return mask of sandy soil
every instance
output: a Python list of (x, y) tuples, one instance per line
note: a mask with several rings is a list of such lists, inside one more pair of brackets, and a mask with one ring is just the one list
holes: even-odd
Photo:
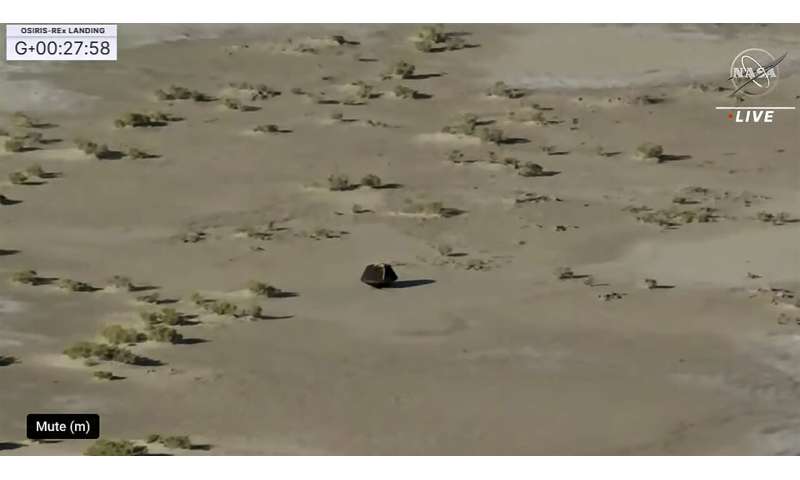
[[(409, 41), (416, 26), (328, 26), (120, 26), (122, 45), (118, 63), (0, 64), (0, 128), (15, 132), (10, 115), (19, 109), (37, 120), (45, 142), (32, 151), (0, 154), (0, 226), (0, 358), (14, 357), (0, 366), (0, 455), (81, 454), (89, 441), (34, 443), (25, 440), (25, 415), (30, 412), (99, 412), (104, 438), (141, 440), (151, 433), (190, 435), (198, 450), (151, 450), (185, 454), (799, 454), (800, 312), (792, 293), (800, 294), (799, 222), (798, 113), (781, 111), (772, 125), (736, 125), (713, 107), (736, 104), (724, 88), (731, 58), (749, 46), (789, 52), (777, 89), (766, 98), (769, 105), (796, 106), (800, 94), (798, 26), (447, 26), (473, 48), (424, 54)], [(104, 325), (120, 324), (144, 330), (138, 313), (166, 307), (194, 317), (177, 330), (189, 341), (173, 344), (148, 341), (125, 348), (162, 363), (158, 367), (106, 362), (92, 367), (61, 354), (73, 342), (98, 339)], [(28, 268), (49, 279), (71, 278), (102, 289), (112, 275), (126, 275), (146, 291), (63, 292), (54, 285), (17, 285), (11, 274)], [(453, 118), (469, 111), (513, 140), (500, 145), (440, 132)], [(630, 207), (713, 209), (712, 221), (663, 226), (636, 220), (644, 213)], [(222, 102), (158, 101), (153, 93), (174, 83), (217, 97), (237, 95), (254, 111), (227, 110)], [(241, 306), (262, 305), (262, 319), (211, 315), (190, 301), (193, 292)], [(374, 290), (358, 282), (364, 265), (382, 261), (394, 264), (405, 288)], [(122, 153), (132, 146), (153, 154), (153, 158), (94, 159), (73, 147), (75, 137), (89, 138)], [(183, 118), (156, 128), (115, 128), (112, 121), (124, 113), (157, 111)], [(327, 176), (343, 173), (355, 182), (372, 172), (393, 188), (329, 191)], [(374, 96), (356, 105), (321, 103), (290, 91), (296, 87), (334, 102), (352, 96), (356, 80), (372, 84)], [(19, 186), (6, 181), (7, 174), (37, 164), (57, 176)], [(553, 175), (524, 178), (514, 167), (490, 162), (491, 157), (538, 163)], [(282, 93), (264, 101), (230, 88), (230, 82), (264, 83)], [(415, 78), (382, 80), (380, 73), (401, 58), (416, 65)], [(522, 99), (487, 97), (486, 90), (497, 80), (529, 90)], [(296, 294), (285, 298), (255, 297), (245, 288), (256, 279)], [(634, 150), (645, 141), (664, 145), (664, 162), (636, 160)], [(545, 121), (516, 123), (507, 116), (535, 103)], [(432, 201), (463, 211), (454, 217), (408, 206)], [(390, 94), (400, 83), (428, 96), (401, 100)], [(787, 222), (760, 222), (759, 211), (789, 213)], [(169, 302), (153, 307), (135, 298), (154, 291)], [(559, 280), (552, 272), (568, 265), (578, 278)], [(276, 124), (284, 133), (252, 133), (259, 124)], [(108, 382), (92, 378), (99, 369), (125, 378)], [(243, 226), (268, 231), (264, 238), (238, 233)], [(447, 160), (452, 149), (460, 149), (468, 163)], [(352, 43), (338, 46), (326, 37), (339, 33)], [(188, 232), (204, 233), (194, 244), (181, 241)], [(661, 288), (643, 288), (644, 278), (656, 279)], [(742, 105), (761, 105), (764, 99), (747, 98)]]

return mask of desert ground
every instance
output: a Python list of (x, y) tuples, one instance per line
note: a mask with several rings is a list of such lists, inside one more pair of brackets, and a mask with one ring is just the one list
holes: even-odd
[[(28, 413), (99, 413), (103, 439), (127, 440), (157, 455), (386, 454), (800, 454), (800, 222), (798, 112), (777, 112), (774, 124), (736, 124), (714, 106), (800, 105), (799, 26), (451, 25), (423, 30), (417, 25), (121, 25), (118, 62), (0, 63), (0, 204), (0, 455), (77, 455), (93, 441), (27, 441), (24, 422)], [(765, 97), (731, 97), (728, 69), (735, 54), (751, 46), (786, 53), (777, 88)], [(365, 265), (389, 262), (401, 278), (394, 288), (374, 289), (359, 282)], [(191, 449), (151, 440), (152, 434), (189, 436)]]

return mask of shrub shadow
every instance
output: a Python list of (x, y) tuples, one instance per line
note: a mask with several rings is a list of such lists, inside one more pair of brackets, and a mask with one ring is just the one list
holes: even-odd
[(435, 280), (429, 279), (418, 279), (414, 280), (400, 280), (396, 281), (391, 284), (383, 288), (387, 289), (397, 289), (410, 288), (427, 285), (435, 283)]

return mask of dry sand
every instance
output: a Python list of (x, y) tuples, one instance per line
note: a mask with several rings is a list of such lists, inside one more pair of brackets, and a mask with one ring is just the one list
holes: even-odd
[[(799, 217), (798, 113), (779, 113), (773, 125), (735, 125), (712, 107), (735, 103), (722, 91), (732, 57), (749, 46), (790, 52), (769, 105), (798, 105), (798, 26), (448, 26), (475, 48), (435, 53), (417, 52), (408, 40), (415, 26), (122, 26), (118, 63), (0, 64), (0, 127), (18, 109), (52, 126), (39, 129), (46, 139), (62, 139), (24, 153), (0, 153), (1, 194), (20, 203), (0, 206), (0, 355), (17, 361), (0, 367), (0, 454), (80, 454), (89, 442), (69, 441), (35, 444), (25, 440), (25, 415), (30, 412), (95, 412), (101, 415), (103, 438), (142, 440), (150, 433), (185, 434), (204, 448), (173, 454), (799, 454), (800, 311), (772, 288), (800, 292), (799, 222), (776, 225), (755, 219), (759, 210)], [(93, 340), (107, 323), (141, 327), (135, 296), (154, 292), (177, 303), (160, 305), (198, 316), (178, 330), (191, 341), (175, 345), (147, 342), (129, 348), (164, 363), (153, 367), (107, 363), (91, 368), (60, 353), (77, 340)], [(220, 96), (230, 82), (264, 83), (283, 93), (268, 100), (245, 101), (258, 111), (228, 111), (221, 102), (157, 101), (152, 92), (176, 84)], [(43, 277), (76, 279), (101, 287), (115, 273), (156, 289), (143, 292), (60, 292), (54, 285), (20, 286), (8, 281), (13, 272), (33, 268)], [(628, 207), (668, 208), (677, 194), (697, 201), (677, 208), (715, 207), (716, 221), (666, 228), (638, 221)], [(441, 127), (468, 111), (519, 141), (498, 146), (440, 133)], [(241, 305), (259, 302), (266, 317), (255, 321), (204, 313), (188, 300), (193, 291)], [(88, 137), (122, 151), (135, 146), (158, 157), (96, 161), (73, 148), (74, 137)], [(373, 290), (358, 282), (364, 264), (391, 261), (408, 288)], [(355, 81), (368, 82), (379, 95), (359, 105), (320, 104), (289, 91), (295, 87), (341, 100)], [(153, 128), (114, 128), (112, 121), (126, 111), (166, 111), (184, 120)], [(370, 172), (397, 188), (328, 191), (326, 178), (341, 173), (356, 181)], [(509, 166), (488, 163), (489, 153), (538, 163), (556, 175), (524, 178)], [(36, 185), (10, 185), (5, 176), (36, 163), (61, 175)], [(506, 115), (528, 101), (544, 107), (545, 125), (509, 122)], [(261, 280), (297, 294), (288, 298), (255, 298), (243, 290), (249, 280)], [(632, 158), (636, 147), (645, 140), (661, 144), (674, 161), (644, 162)], [(417, 79), (380, 80), (387, 65), (402, 58), (416, 65)], [(497, 80), (532, 91), (523, 99), (488, 98), (484, 91)], [(408, 209), (408, 202), (434, 202), (465, 211), (448, 219)], [(388, 94), (399, 83), (431, 96), (405, 101)], [(236, 234), (238, 227), (266, 227), (274, 221), (270, 240)], [(552, 271), (561, 265), (595, 280), (557, 280)], [(258, 124), (277, 124), (285, 133), (245, 134)], [(125, 379), (104, 382), (91, 377), (94, 370), (108, 370)], [(447, 160), (452, 148), (479, 162), (455, 164)], [(359, 45), (332, 46), (326, 36), (339, 33)], [(189, 231), (206, 233), (196, 244), (178, 239)], [(543, 201), (514, 202), (526, 193), (544, 196)], [(643, 289), (645, 277), (671, 288)], [(303, 42), (317, 53), (285, 51)], [(597, 296), (614, 292), (622, 297), (602, 302)], [(645, 95), (665, 101), (651, 104), (636, 101)], [(438, 253), (443, 243), (453, 248), (450, 257)], [(682, 195), (691, 185), (708, 190)]]

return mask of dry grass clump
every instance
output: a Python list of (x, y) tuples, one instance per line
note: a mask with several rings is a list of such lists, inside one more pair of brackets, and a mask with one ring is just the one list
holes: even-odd
[(147, 325), (147, 330), (146, 338), (150, 340), (158, 342), (171, 343), (175, 344), (180, 342), (183, 340), (183, 336), (175, 329), (166, 325), (154, 324)]
[(4, 141), (4, 147), (5, 151), (15, 153), (25, 152), (27, 148), (26, 143), (24, 140), (17, 138), (12, 138)]
[(229, 83), (229, 87), (247, 92), (250, 96), (250, 101), (261, 100), (266, 100), (280, 95), (281, 93), (279, 90), (272, 88), (265, 84), (252, 84), (248, 82), (233, 82)]
[(167, 122), (179, 120), (178, 118), (166, 113), (162, 112), (141, 113), (135, 112), (129, 112), (114, 120), (114, 124), (117, 128), (132, 127), (151, 127), (164, 126)]
[(94, 290), (92, 286), (87, 283), (65, 278), (57, 280), (56, 285), (57, 287), (63, 290), (71, 292), (90, 292)]
[(399, 61), (389, 66), (382, 76), (383, 79), (388, 79), (395, 78), (406, 79), (414, 75), (415, 69), (414, 65), (404, 61)]
[(643, 223), (652, 223), (666, 227), (677, 226), (690, 223), (707, 223), (715, 221), (717, 217), (716, 209), (709, 207), (700, 207), (696, 209), (681, 209), (677, 207), (672, 207), (653, 211), (648, 209), (640, 211), (636, 218)]
[(185, 323), (184, 315), (172, 308), (164, 308), (157, 312), (140, 312), (140, 317), (148, 326), (162, 324), (174, 326), (175, 325), (181, 325)]
[(144, 159), (153, 158), (153, 155), (145, 151), (134, 147), (132, 147), (127, 150), (126, 155), (133, 159)]
[(554, 270), (554, 274), (558, 280), (563, 280), (575, 278), (575, 275), (573, 271), (570, 267), (559, 267)]
[(774, 214), (764, 211), (760, 211), (756, 214), (756, 218), (760, 221), (767, 223), (771, 223), (774, 225), (782, 225), (786, 223), (794, 221), (791, 216), (788, 212), (779, 212)]
[(8, 366), (12, 365), (17, 362), (17, 361), (16, 357), (10, 356), (4, 356), (0, 355), (0, 366)]
[(366, 174), (361, 180), (361, 185), (366, 186), (373, 188), (378, 188), (382, 186), (382, 181), (380, 177), (374, 174)]
[(527, 177), (536, 177), (545, 175), (545, 171), (543, 167), (537, 163), (530, 161), (528, 161), (518, 167), (517, 172), (520, 176)]
[(144, 294), (136, 297), (136, 300), (143, 303), (155, 305), (159, 304), (161, 300), (160, 296), (157, 292), (153, 292), (148, 294)]
[(526, 95), (526, 91), (522, 89), (510, 87), (506, 83), (501, 81), (498, 81), (487, 90), (487, 95), (490, 96), (507, 98), (514, 99), (520, 98)]
[(510, 121), (524, 123), (530, 123), (539, 126), (543, 126), (548, 125), (548, 121), (542, 111), (532, 108), (524, 108), (519, 110), (513, 110), (508, 112), (507, 116)]
[(235, 110), (245, 112), (258, 110), (258, 107), (253, 106), (244, 104), (243, 102), (237, 99), (233, 98), (224, 98), (223, 103), (227, 108), (231, 110)]
[(437, 246), (437, 250), (441, 256), (449, 256), (453, 253), (453, 249), (451, 245), (443, 243)]
[(124, 344), (133, 344), (146, 341), (148, 336), (132, 328), (126, 328), (120, 325), (110, 325), (101, 330), (101, 335), (110, 343), (115, 345)]
[(208, 102), (214, 100), (210, 96), (196, 90), (191, 90), (182, 86), (172, 85), (165, 90), (161, 89), (156, 90), (155, 94), (157, 99), (162, 101), (185, 100), (191, 99), (197, 102)]
[(446, 32), (443, 25), (437, 24), (438, 25), (422, 26), (412, 40), (416, 49), (423, 52), (430, 52), (446, 50), (458, 50), (466, 47), (465, 42), (459, 37)]
[(637, 159), (646, 160), (660, 160), (664, 152), (663, 146), (650, 142), (646, 142), (639, 145), (636, 149), (634, 155)]
[(460, 135), (471, 135), (475, 134), (476, 128), (479, 120), (476, 114), (469, 113), (465, 113), (452, 121), (440, 130), (445, 133)]
[(42, 279), (35, 270), (25, 270), (21, 271), (15, 272), (11, 274), (11, 281), (14, 283), (34, 286), (38, 285), (42, 283)]
[(465, 211), (457, 208), (447, 207), (441, 201), (422, 202), (418, 202), (411, 199), (405, 199), (406, 206), (402, 209), (406, 213), (416, 214), (435, 215), (445, 218), (449, 218), (463, 214)]
[(15, 185), (25, 185), (29, 180), (29, 176), (25, 172), (21, 171), (15, 171), (8, 174), (8, 178), (10, 182)]
[(113, 380), (118, 377), (116, 377), (111, 371), (105, 371), (102, 370), (98, 371), (94, 371), (93, 373), (93, 377), (94, 377), (101, 380), (109, 380), (107, 381)]
[(91, 456), (133, 456), (146, 455), (148, 452), (148, 447), (136, 445), (132, 442), (127, 440), (110, 440), (100, 439), (84, 451), (84, 455)]
[(151, 434), (147, 436), (146, 441), (149, 444), (156, 443), (160, 443), (165, 447), (171, 449), (191, 449), (193, 445), (189, 436), (183, 435), (164, 436), (160, 434)]
[(501, 129), (493, 127), (483, 127), (478, 129), (477, 129), (476, 133), (481, 142), (488, 143), (500, 144), (505, 142), (506, 140), (504, 133)]
[(7, 152), (16, 153), (24, 152), (35, 149), (43, 142), (43, 134), (39, 132), (24, 132), (26, 133), (12, 135), (11, 137), (4, 142), (4, 148)]
[(263, 133), (280, 133), (280, 130), (277, 124), (263, 124), (255, 127), (253, 129), (254, 132)]
[(328, 177), (329, 190), (334, 191), (343, 191), (352, 190), (358, 186), (351, 183), (348, 176), (343, 174), (333, 174)]
[(104, 144), (99, 144), (82, 138), (74, 139), (75, 146), (86, 154), (91, 155), (98, 159), (104, 159), (113, 157), (113, 152)]
[(269, 298), (278, 298), (286, 296), (286, 292), (278, 288), (260, 281), (250, 281), (247, 287), (249, 291), (257, 295), (265, 296)]
[(415, 40), (422, 41), (428, 41), (434, 44), (446, 42), (448, 36), (442, 24), (436, 24), (434, 25), (430, 25), (422, 26), (415, 35)]
[(33, 118), (22, 112), (18, 112), (11, 113), (10, 119), (11, 123), (15, 126), (21, 128), (36, 128), (37, 122)]
[(128, 349), (114, 345), (103, 344), (85, 341), (75, 343), (62, 352), (71, 359), (76, 359), (81, 358), (108, 361), (114, 361), (127, 364), (136, 365), (143, 364), (145, 359), (136, 355)]
[(654, 289), (658, 287), (658, 283), (657, 280), (650, 278), (645, 278), (642, 283), (643, 287), (649, 289)]
[(420, 95), (418, 91), (409, 87), (401, 85), (396, 85), (393, 90), (393, 94), (398, 98), (403, 99), (416, 99), (420, 97)]
[(33, 164), (25, 169), (25, 173), (31, 177), (44, 178), (48, 177), (47, 173), (40, 164)]

